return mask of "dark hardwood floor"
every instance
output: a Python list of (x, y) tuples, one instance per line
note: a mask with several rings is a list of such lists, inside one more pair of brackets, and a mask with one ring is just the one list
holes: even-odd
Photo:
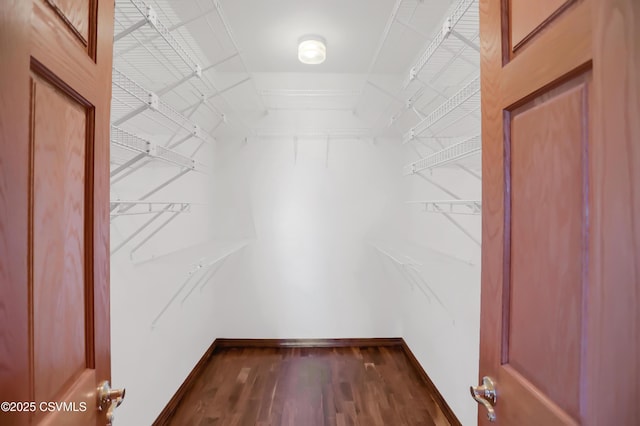
[(450, 425), (430, 395), (428, 390), (400, 347), (308, 348), (223, 348), (216, 350), (202, 374), (183, 398), (169, 423), (176, 426), (215, 425), (270, 426), (360, 425), (365, 426)]

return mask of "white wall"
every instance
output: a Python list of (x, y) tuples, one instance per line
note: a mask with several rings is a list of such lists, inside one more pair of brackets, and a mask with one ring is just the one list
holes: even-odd
[[(211, 240), (211, 202), (208, 189), (210, 177), (192, 172), (182, 177), (153, 196), (153, 200), (203, 203), (192, 207), (192, 212), (181, 215), (155, 236), (135, 254), (137, 260), (157, 255), (157, 259), (141, 263), (130, 258), (130, 251), (144, 234), (111, 256), (111, 335), (112, 385), (127, 388), (126, 402), (117, 410), (117, 424), (127, 426), (150, 425), (161, 411), (217, 335), (215, 316), (211, 307), (214, 300), (214, 291), (212, 283), (194, 291), (183, 303), (182, 301), (191, 287), (187, 285), (152, 329), (151, 324), (175, 294), (200, 259), (224, 251), (222, 244), (214, 245), (207, 242)], [(147, 167), (112, 186), (112, 199), (134, 200), (178, 172), (176, 167), (158, 163)], [(111, 222), (111, 244), (113, 248), (151, 216), (145, 215), (120, 217)]]
[[(128, 245), (112, 257), (111, 288), (113, 385), (127, 387), (127, 403), (118, 409), (118, 422), (124, 425), (150, 425), (215, 338), (304, 338), (403, 337), (463, 424), (475, 424), (477, 408), (468, 395), (467, 387), (477, 380), (479, 336), (480, 251), (477, 245), (440, 215), (422, 212), (418, 206), (406, 206), (403, 201), (450, 198), (446, 193), (416, 176), (402, 177), (403, 154), (398, 141), (340, 140), (330, 141), (328, 163), (324, 139), (299, 140), (296, 155), (292, 139), (281, 138), (219, 143), (211, 175), (188, 174), (154, 196), (158, 200), (203, 202), (165, 228), (131, 259)], [(177, 172), (173, 167), (150, 167), (113, 187), (113, 198), (132, 199)], [(479, 199), (480, 181), (459, 169), (437, 169), (429, 177), (464, 199)], [(227, 258), (209, 281), (199, 283), (197, 277), (179, 290), (197, 263), (218, 258), (245, 241), (249, 245)], [(148, 217), (120, 217), (111, 224), (113, 247)], [(480, 216), (455, 216), (471, 232), (480, 239)], [(415, 263), (417, 272), (401, 267), (376, 247), (400, 260)], [(152, 330), (151, 324), (175, 294), (179, 294)]]
[[(399, 306), (403, 330), (403, 337), (449, 405), (464, 426), (477, 424), (477, 405), (469, 396), (468, 387), (477, 383), (479, 355), (480, 273), (480, 247), (441, 215), (422, 211), (419, 206), (408, 206), (403, 222), (406, 226), (399, 246), (402, 251), (420, 264), (413, 291), (408, 285), (400, 285), (406, 279), (388, 264), (384, 265), (388, 272), (389, 281), (397, 282), (401, 290)], [(436, 169), (428, 177), (461, 198), (479, 200), (481, 193), (481, 181), (461, 169)], [(404, 183), (405, 200), (452, 199), (450, 195), (418, 176), (407, 176)], [(481, 216), (453, 215), (477, 240), (481, 240)], [(427, 295), (419, 291), (418, 285), (422, 286)]]
[(247, 143), (225, 144), (218, 154), (214, 195), (219, 214), (215, 233), (226, 238), (252, 238), (242, 258), (238, 257), (220, 272), (220, 280), (213, 306), (221, 337), (246, 338), (334, 338), (399, 336), (401, 331), (395, 307), (395, 289), (374, 272), (377, 260), (368, 258), (369, 241), (381, 233), (395, 231), (381, 224), (391, 223), (400, 204), (399, 148), (383, 141), (359, 140), (334, 140), (330, 142), (328, 162), (325, 140), (300, 138), (295, 154), (293, 138), (251, 139)]

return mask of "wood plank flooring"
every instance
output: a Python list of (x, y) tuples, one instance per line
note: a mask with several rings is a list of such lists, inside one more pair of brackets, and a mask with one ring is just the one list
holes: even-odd
[(187, 393), (170, 420), (168, 425), (179, 426), (217, 425), (222, 426), (328, 426), (344, 426), (351, 425), (374, 426), (383, 425), (388, 426), (415, 425), (438, 426), (449, 424), (431, 396), (428, 390), (400, 347), (306, 348), (224, 348), (216, 350), (202, 374)]

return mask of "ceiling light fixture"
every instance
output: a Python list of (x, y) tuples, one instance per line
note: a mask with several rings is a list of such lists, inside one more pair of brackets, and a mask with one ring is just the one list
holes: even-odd
[(298, 53), (298, 59), (305, 64), (315, 65), (323, 63), (326, 58), (326, 44), (324, 38), (317, 36), (304, 36), (299, 40)]

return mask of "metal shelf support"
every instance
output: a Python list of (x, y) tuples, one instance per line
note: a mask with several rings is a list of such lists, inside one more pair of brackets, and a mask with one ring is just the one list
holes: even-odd
[(171, 205), (167, 205), (165, 208), (158, 212), (135, 231), (126, 238), (119, 244), (111, 250), (110, 254), (112, 255), (118, 251), (123, 247), (130, 241), (138, 235), (145, 229), (158, 219), (160, 216), (171, 208)]
[(422, 265), (406, 255), (401, 255), (408, 260), (402, 260), (392, 254), (387, 250), (382, 248), (375, 244), (369, 243), (372, 247), (395, 263), (403, 276), (409, 284), (412, 290), (415, 285), (430, 303), (432, 297), (435, 299), (445, 312), (450, 316), (451, 315), (443, 302), (431, 287), (424, 279), (421, 274), (421, 270), (417, 267)]
[(190, 206), (185, 204), (182, 204), (179, 211), (174, 211), (172, 215), (133, 248), (131, 249), (130, 254), (130, 258), (132, 258), (135, 252), (139, 249), (164, 228), (171, 222), (175, 219), (182, 213), (189, 210)]
[(186, 300), (196, 287), (200, 284), (201, 290), (206, 284), (215, 274), (219, 268), (216, 268), (213, 273), (209, 274), (209, 270), (216, 265), (221, 263), (234, 254), (240, 251), (249, 244), (247, 241), (232, 248), (222, 255), (210, 261), (203, 260), (193, 267), (193, 269), (188, 272), (187, 276), (177, 290), (153, 320), (151, 324), (151, 328), (154, 329), (159, 321), (166, 312), (191, 281), (197, 276), (201, 276), (192, 287), (186, 296), (182, 300), (182, 304)]

